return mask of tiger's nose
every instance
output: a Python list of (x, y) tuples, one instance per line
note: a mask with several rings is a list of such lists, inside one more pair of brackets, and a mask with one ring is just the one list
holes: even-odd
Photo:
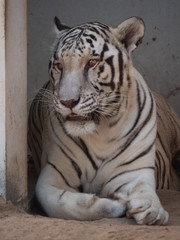
[(77, 105), (79, 101), (79, 99), (75, 100), (77, 99), (71, 99), (69, 100), (60, 100), (61, 104), (62, 104), (66, 107), (71, 109)]

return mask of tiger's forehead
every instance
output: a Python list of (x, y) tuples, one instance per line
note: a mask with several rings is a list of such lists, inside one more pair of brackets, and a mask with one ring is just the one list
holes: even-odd
[(82, 25), (73, 28), (64, 33), (60, 38), (59, 41), (56, 51), (57, 57), (60, 56), (62, 57), (66, 55), (66, 56), (72, 53), (78, 52), (79, 56), (87, 52), (90, 54), (97, 55), (95, 54), (100, 54), (101, 51), (105, 41), (108, 41), (109, 36), (110, 32), (110, 28), (108, 26), (98, 23), (90, 23)]
[(69, 40), (76, 40), (82, 37), (90, 37), (94, 40), (96, 40), (96, 36), (100, 36), (104, 38), (106, 37), (104, 36), (108, 37), (108, 33), (110, 33), (111, 32), (110, 27), (103, 24), (101, 23), (95, 22), (93, 23), (88, 23), (77, 26), (72, 28), (63, 34), (61, 38), (60, 39), (65, 42), (69, 42)]

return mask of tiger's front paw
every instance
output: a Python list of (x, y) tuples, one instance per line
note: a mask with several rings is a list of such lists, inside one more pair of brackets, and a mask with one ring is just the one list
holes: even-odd
[(100, 198), (98, 203), (97, 204), (98, 210), (98, 214), (102, 215), (101, 217), (115, 218), (120, 217), (125, 215), (126, 209), (126, 204), (121, 201), (111, 199), (101, 198)]
[(142, 224), (153, 225), (151, 224), (163, 225), (167, 223), (168, 219), (168, 214), (163, 208), (158, 198), (159, 197), (153, 196), (149, 199), (143, 199), (135, 198), (131, 200), (128, 202), (128, 206), (127, 217), (133, 217), (136, 221), (138, 224)]

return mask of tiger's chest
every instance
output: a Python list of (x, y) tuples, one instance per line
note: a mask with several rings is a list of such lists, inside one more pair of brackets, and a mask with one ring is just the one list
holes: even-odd
[(51, 161), (63, 175), (66, 178), (70, 185), (79, 185), (80, 191), (88, 193), (93, 193), (101, 195), (103, 187), (110, 177), (112, 176), (113, 170), (117, 161), (111, 163), (107, 163), (118, 150), (119, 148), (119, 143), (117, 142), (115, 143), (111, 137), (107, 138), (106, 134), (101, 137), (94, 135), (89, 137), (85, 139), (73, 139), (68, 136), (64, 134), (62, 129), (58, 133), (58, 127), (55, 132), (60, 134), (56, 135), (54, 134), (51, 127), (49, 131), (44, 135), (44, 152), (43, 156), (48, 156), (48, 160), (47, 158), (46, 161)]
[[(83, 192), (91, 193), (95, 193), (99, 195), (103, 195), (112, 191), (112, 186), (109, 187), (108, 184), (114, 177), (122, 175), (128, 171), (130, 167), (133, 169), (136, 167), (133, 162), (139, 154), (141, 154), (141, 149), (148, 143), (144, 139), (144, 135), (139, 132), (138, 141), (132, 141), (134, 135), (130, 134), (130, 138), (125, 136), (127, 124), (122, 128), (118, 125), (115, 127), (109, 127), (109, 124), (103, 123), (100, 126), (97, 131), (84, 137), (77, 138), (73, 138), (67, 134), (62, 126), (59, 122), (54, 120), (47, 127), (48, 130), (43, 137), (44, 147), (43, 145), (44, 152), (43, 156), (48, 156), (48, 160), (62, 173), (59, 175), (60, 179), (62, 174), (69, 184), (69, 185), (79, 189)], [(128, 162), (132, 162), (132, 166), (127, 165)], [(117, 188), (114, 183), (113, 188)]]
[[(83, 188), (83, 192), (90, 193), (94, 193), (100, 195), (105, 195), (104, 188), (106, 184), (116, 171), (116, 166), (121, 163), (122, 159), (118, 154), (121, 148), (121, 141), (115, 141), (118, 139), (111, 139), (111, 137), (107, 137), (103, 136), (105, 137), (101, 139), (99, 137), (95, 138), (93, 137), (83, 142), (86, 144), (88, 151), (88, 157), (84, 158), (85, 174), (83, 175), (81, 180)], [(89, 160), (91, 163), (91, 165), (89, 165)], [(117, 172), (119, 171), (118, 169)]]

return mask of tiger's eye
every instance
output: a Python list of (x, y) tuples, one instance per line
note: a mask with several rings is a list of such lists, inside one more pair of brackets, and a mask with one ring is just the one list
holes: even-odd
[(90, 68), (94, 67), (98, 62), (98, 60), (96, 59), (90, 59), (87, 64), (87, 67)]
[(63, 68), (61, 63), (58, 63), (54, 64), (56, 70), (62, 71)]

